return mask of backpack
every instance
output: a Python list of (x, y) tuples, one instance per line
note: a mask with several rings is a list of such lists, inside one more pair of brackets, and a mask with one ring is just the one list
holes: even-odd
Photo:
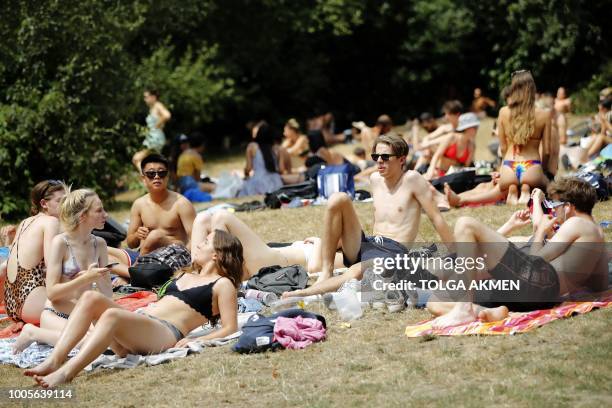
[(340, 192), (344, 192), (353, 197), (355, 193), (354, 178), (354, 170), (352, 164), (348, 163), (345, 163), (341, 165), (325, 166), (321, 166), (317, 176), (317, 183), (318, 195), (325, 198), (329, 198), (333, 193)]
[(317, 198), (317, 186), (315, 180), (308, 180), (304, 182), (284, 186), (273, 192), (266, 194), (264, 200), (267, 207), (275, 209), (280, 208), (282, 203), (289, 203), (292, 199), (297, 197), (307, 199)]
[(610, 191), (609, 190), (609, 186), (607, 180), (600, 173), (592, 172), (579, 172), (575, 176), (587, 182), (596, 189), (597, 195), (599, 201), (605, 201), (608, 199)]
[(174, 272), (191, 264), (191, 257), (187, 248), (179, 244), (172, 244), (161, 248), (144, 255), (139, 256), (135, 265), (128, 268), (131, 284), (134, 286), (149, 288), (162, 285), (171, 278)]
[(247, 288), (274, 293), (280, 296), (285, 292), (299, 289), (303, 289), (307, 286), (308, 278), (307, 272), (301, 265), (293, 265), (285, 267), (276, 265), (262, 268), (261, 268), (256, 275), (250, 278), (247, 283)]
[(255, 353), (270, 350), (275, 351), (284, 347), (279, 343), (273, 340), (274, 334), (274, 327), (276, 322), (276, 318), (281, 317), (294, 318), (298, 316), (320, 320), (325, 328), (326, 322), (324, 317), (301, 309), (289, 309), (275, 313), (268, 317), (260, 314), (255, 314), (250, 317), (242, 328), (242, 333), (237, 343), (232, 346), (233, 351), (241, 353)]
[(126, 239), (127, 235), (125, 228), (118, 222), (114, 218), (109, 217), (106, 221), (102, 230), (95, 230), (91, 233), (94, 235), (103, 238), (106, 242), (108, 246), (116, 248), (120, 247), (122, 241)]

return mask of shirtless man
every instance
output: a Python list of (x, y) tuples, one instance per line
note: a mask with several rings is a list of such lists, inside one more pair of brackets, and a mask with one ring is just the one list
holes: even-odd
[(183, 196), (167, 189), (168, 179), (168, 162), (162, 155), (152, 154), (143, 159), (141, 163), (142, 179), (148, 191), (146, 195), (137, 199), (133, 204), (131, 210), (130, 223), (127, 238), (127, 243), (130, 248), (140, 247), (140, 256), (159, 248), (175, 243), (187, 246), (190, 239), (192, 226), (196, 214), (193, 205)]
[[(459, 255), (471, 257), (484, 256), (487, 271), (480, 271), (474, 279), (504, 279), (520, 281), (520, 291), (511, 298), (505, 293), (499, 291), (488, 294), (486, 303), (505, 304), (495, 310), (496, 321), (506, 317), (509, 310), (521, 311), (548, 308), (555, 304), (561, 296), (585, 289), (595, 292), (604, 291), (608, 286), (608, 260), (603, 231), (590, 214), (598, 196), (594, 188), (581, 179), (568, 177), (549, 184), (548, 191), (556, 207), (553, 215), (534, 216), (535, 232), (529, 254), (520, 250), (499, 232), (493, 230), (479, 221), (469, 217), (460, 217), (455, 226), (455, 235), (457, 242), (474, 243), (470, 246), (457, 245), (460, 253), (462, 247), (472, 253)], [(486, 311), (470, 302), (440, 303), (433, 310), (428, 303), (431, 312), (440, 316), (433, 323), (434, 327), (446, 327), (474, 321), (478, 318), (488, 320)], [(532, 195), (534, 209), (540, 209), (544, 195), (541, 190), (535, 189)], [(509, 302), (499, 301), (510, 298)], [(547, 237), (551, 238), (545, 243)]]
[[(372, 158), (377, 164), (378, 172), (371, 175), (372, 196), (374, 200), (374, 221), (373, 230), (374, 236), (366, 237), (349, 196), (344, 193), (335, 193), (328, 201), (324, 222), (324, 230), (322, 238), (322, 271), (319, 281), (309, 288), (285, 293), (282, 297), (304, 296), (335, 291), (345, 282), (351, 279), (363, 279), (363, 271), (369, 266), (365, 262), (375, 258), (393, 256), (409, 252), (403, 243), (412, 243), (417, 236), (422, 208), (427, 214), (444, 243), (452, 243), (454, 239), (451, 231), (436, 207), (429, 184), (420, 174), (414, 171), (403, 172), (409, 145), (398, 135), (384, 135), (378, 137), (374, 144)], [(332, 277), (334, 256), (340, 240), (345, 264), (351, 268), (340, 276)]]

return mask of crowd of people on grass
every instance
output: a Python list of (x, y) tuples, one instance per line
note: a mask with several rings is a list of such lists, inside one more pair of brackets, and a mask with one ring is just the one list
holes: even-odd
[[(203, 141), (201, 135), (182, 138), (175, 165), (155, 151), (138, 152), (133, 158), (147, 192), (132, 204), (126, 241), (128, 248), (113, 248), (91, 232), (104, 226), (108, 216), (98, 195), (90, 189), (72, 189), (60, 180), (45, 180), (35, 185), (31, 193), (32, 215), (17, 226), (3, 228), (3, 238), (9, 247), (7, 259), (0, 265), (3, 298), (8, 316), (24, 325), (13, 349), (20, 353), (34, 341), (55, 346), (49, 359), (24, 373), (46, 388), (68, 382), (109, 347), (118, 355), (157, 353), (198, 339), (185, 339), (186, 334), (207, 322), (221, 324), (201, 339), (221, 338), (237, 331), (237, 291), (240, 284), (268, 265), (300, 265), (319, 278), (312, 286), (282, 294), (286, 298), (335, 292), (352, 279), (363, 281), (377, 259), (407, 254), (418, 235), (422, 212), (431, 222), (450, 259), (485, 256), (484, 270), (468, 270), (463, 278), (473, 281), (515, 279), (529, 296), (519, 301), (500, 302), (500, 294), (467, 291), (461, 301), (434, 291), (426, 294), (426, 307), (435, 316), (434, 327), (445, 327), (478, 320), (491, 321), (504, 319), (509, 312), (551, 307), (566, 295), (580, 290), (601, 291), (608, 287), (608, 261), (603, 230), (591, 215), (598, 198), (595, 187), (577, 176), (556, 176), (559, 161), (570, 142), (560, 136), (572, 103), (562, 87), (550, 103), (537, 96), (534, 79), (529, 71), (516, 71), (503, 95), (506, 104), (499, 111), (495, 133), (499, 166), (489, 181), (458, 194), (440, 180), (473, 165), (479, 121), (496, 103), (475, 90), (472, 112), (464, 112), (460, 101), (449, 101), (443, 105), (445, 123), (439, 124), (431, 114), (422, 114), (406, 135), (395, 131), (390, 117), (382, 114), (372, 128), (356, 121), (349, 131), (336, 134), (333, 115), (326, 114), (309, 121), (305, 134), (295, 119), (286, 121), (282, 141), (264, 120), (253, 124), (240, 195), (262, 194), (310, 177), (312, 166), (344, 164), (350, 161), (328, 146), (352, 139), (363, 144), (354, 154), (355, 172), (368, 181), (372, 197), (374, 220), (372, 235), (365, 233), (349, 194), (337, 191), (327, 199), (321, 237), (309, 237), (282, 247), (270, 247), (257, 233), (230, 211), (197, 213), (192, 203), (181, 194), (194, 188), (202, 192), (213, 192), (216, 184), (201, 180)], [(111, 277), (122, 283), (130, 282), (129, 268), (151, 253), (168, 248), (188, 260), (188, 267), (177, 270), (159, 301), (135, 313), (123, 309), (113, 301)], [(516, 211), (497, 231), (476, 218), (462, 217), (451, 227), (440, 211), (468, 204), (504, 201), (529, 207)], [(585, 138), (590, 138), (582, 164), (607, 147), (611, 136), (610, 90), (602, 92), (598, 114)], [(162, 126), (172, 117), (154, 91), (146, 91), (145, 100), (150, 109), (145, 147), (159, 149), (166, 142)], [(448, 271), (424, 268), (400, 277), (410, 280), (449, 280)], [(406, 306), (407, 293), (395, 290), (388, 306)], [(534, 227), (526, 242), (510, 234), (528, 224)], [(79, 345), (79, 354), (67, 361), (68, 353)], [(334, 269), (348, 268), (343, 274), (334, 275)], [(169, 189), (173, 182), (180, 192)]]

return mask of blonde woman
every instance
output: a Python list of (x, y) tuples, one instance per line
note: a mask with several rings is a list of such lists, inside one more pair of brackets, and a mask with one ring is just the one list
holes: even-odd
[[(507, 204), (526, 204), (529, 200), (531, 188), (546, 186), (547, 180), (543, 171), (540, 147), (542, 143), (542, 155), (548, 155), (550, 147), (551, 120), (550, 113), (535, 108), (535, 102), (536, 86), (530, 71), (521, 70), (513, 73), (508, 99), (508, 106), (503, 107), (499, 112), (498, 127), (501, 154), (504, 159), (499, 183), (501, 192), (508, 190)], [(517, 196), (520, 189), (520, 198)]]
[[(237, 288), (240, 284), (243, 264), (243, 247), (238, 239), (225, 231), (214, 231), (196, 246), (192, 254), (195, 263), (198, 267), (197, 273), (186, 273), (175, 279), (167, 286), (164, 296), (157, 302), (138, 312), (124, 310), (111, 300), (96, 292), (88, 291), (79, 300), (52, 354), (40, 365), (23, 373), (32, 376), (39, 385), (49, 388), (71, 381), (77, 374), (109, 347), (118, 355), (160, 353), (172, 347), (184, 347), (189, 341), (222, 338), (237, 331)], [(184, 338), (192, 330), (210, 321), (215, 322), (219, 320), (223, 327), (197, 339)], [(85, 336), (92, 323), (94, 328), (83, 343), (77, 355), (66, 362), (68, 354)]]
[(104, 240), (92, 234), (93, 229), (102, 229), (107, 217), (100, 199), (95, 192), (87, 189), (80, 189), (70, 193), (63, 198), (60, 209), (60, 222), (65, 232), (53, 237), (48, 258), (46, 282), (47, 300), (40, 319), (40, 328), (30, 324), (25, 325), (14, 346), (14, 352), (20, 352), (34, 341), (54, 345), (57, 340), (81, 294), (90, 289), (96, 289), (109, 298), (113, 295), (110, 277), (110, 269), (104, 265), (108, 264), (107, 247)]
[(46, 300), (45, 279), (47, 272), (47, 266), (45, 260), (49, 258), (53, 238), (59, 233), (59, 224), (60, 202), (65, 195), (68, 189), (63, 182), (56, 180), (45, 180), (35, 185), (31, 192), (31, 216), (22, 222), (17, 229), (16, 238), (12, 244), (7, 262), (0, 266), (0, 276), (6, 275), (4, 290), (4, 299), (7, 313), (14, 321), (38, 324)]

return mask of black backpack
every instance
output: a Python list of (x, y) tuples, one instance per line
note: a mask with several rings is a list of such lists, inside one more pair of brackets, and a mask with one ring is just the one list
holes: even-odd
[(268, 208), (276, 209), (280, 208), (282, 203), (288, 203), (296, 197), (307, 199), (312, 199), (317, 197), (317, 184), (316, 180), (307, 180), (305, 182), (284, 186), (273, 192), (266, 194), (264, 200), (265, 203)]

